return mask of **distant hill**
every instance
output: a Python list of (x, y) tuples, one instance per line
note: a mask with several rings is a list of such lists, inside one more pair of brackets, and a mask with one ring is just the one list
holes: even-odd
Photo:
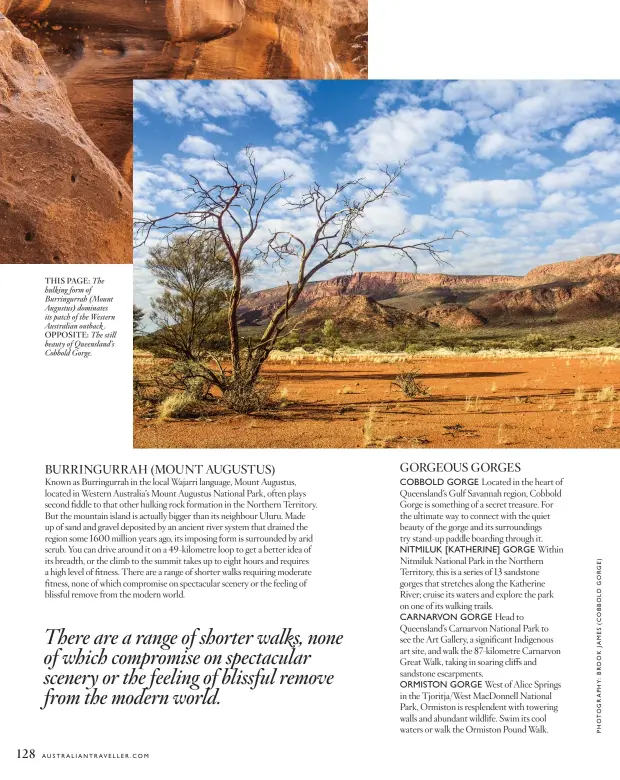
[(472, 305), (476, 312), (483, 316), (489, 321), (516, 322), (520, 319), (552, 316), (560, 322), (575, 321), (609, 315), (620, 311), (620, 276), (600, 279), (596, 278), (589, 281), (571, 282), (561, 281), (521, 288), (517, 290), (491, 293), (476, 299)]
[(438, 326), (429, 320), (397, 308), (380, 304), (371, 297), (362, 295), (333, 295), (314, 300), (295, 321), (296, 329), (301, 332), (322, 328), (326, 320), (332, 320), (341, 335), (346, 336), (368, 333), (383, 334), (401, 325), (419, 329)]
[[(460, 303), (462, 299), (474, 298), (490, 290), (503, 290), (516, 288), (523, 277), (513, 276), (478, 276), (435, 274), (418, 274), (407, 272), (358, 272), (351, 275), (340, 276), (327, 280), (308, 283), (295, 308), (296, 313), (304, 312), (312, 302), (326, 297), (360, 295), (405, 309), (410, 308), (397, 303), (409, 296), (420, 304), (428, 298), (428, 306), (437, 303)], [(240, 308), (241, 321), (245, 324), (257, 324), (266, 319), (282, 302), (286, 294), (286, 287), (282, 286), (252, 293), (245, 297)], [(422, 307), (414, 305), (411, 310)]]
[(620, 254), (604, 254), (595, 256), (587, 256), (571, 261), (539, 266), (528, 272), (523, 278), (520, 286), (527, 287), (557, 281), (585, 281), (605, 277), (620, 277)]
[[(321, 327), (326, 319), (334, 319), (342, 332), (354, 328), (381, 331), (400, 325), (434, 325), (463, 330), (499, 324), (527, 325), (541, 319), (565, 322), (586, 320), (620, 313), (620, 254), (606, 254), (536, 267), (523, 276), (481, 275), (418, 274), (403, 272), (360, 272), (308, 284), (293, 312), (299, 330)], [(258, 325), (264, 322), (284, 299), (286, 287), (279, 287), (252, 293), (245, 297), (240, 308), (241, 325)]]

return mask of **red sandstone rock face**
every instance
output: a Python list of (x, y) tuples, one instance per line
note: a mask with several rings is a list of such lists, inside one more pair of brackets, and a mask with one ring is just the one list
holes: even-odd
[(10, 21), (0, 15), (0, 259), (4, 263), (128, 263), (132, 262), (131, 241), (131, 192), (116, 168), (95, 146), (76, 119), (62, 83), (50, 72), (34, 43), (23, 37)]
[(471, 330), (485, 326), (485, 320), (479, 315), (475, 313), (468, 308), (457, 304), (444, 304), (434, 306), (423, 310), (419, 312), (419, 316), (424, 318), (431, 322), (443, 327), (459, 330)]
[(137, 78), (184, 78), (207, 79), (230, 78), (366, 78), (367, 0), (181, 0), (0, 0), (0, 10), (8, 15), (26, 36), (37, 42), (50, 69), (63, 79), (76, 115), (97, 146), (129, 177), (128, 159), (132, 141), (132, 79)]
[[(405, 272), (358, 272), (348, 276), (340, 276), (308, 285), (300, 297), (298, 307), (302, 310), (311, 303), (325, 297), (336, 296), (363, 295), (382, 300), (418, 293), (431, 288), (448, 293), (451, 289), (468, 290), (503, 289), (516, 287), (521, 282), (521, 277), (501, 276), (463, 276), (439, 274), (417, 274)], [(280, 287), (250, 294), (243, 303), (242, 309), (247, 322), (257, 321), (267, 316), (283, 301), (286, 294), (286, 287)]]
[(521, 281), (521, 286), (532, 286), (560, 280), (573, 281), (578, 281), (609, 276), (620, 276), (620, 254), (604, 254), (596, 256), (587, 256), (571, 261), (540, 266), (527, 273)]
[(360, 333), (384, 333), (398, 326), (421, 327), (429, 327), (429, 322), (403, 310), (380, 304), (369, 296), (357, 295), (341, 296), (337, 295), (323, 298), (312, 303), (304, 313), (294, 320), (296, 328), (300, 332), (318, 329), (322, 327), (327, 319), (332, 320), (342, 335), (360, 335)]
[[(560, 317), (565, 320), (604, 315), (620, 311), (620, 255), (607, 254), (535, 268), (524, 277), (500, 276), (465, 276), (438, 274), (418, 274), (398, 272), (361, 272), (309, 284), (300, 297), (296, 310), (301, 313), (325, 299), (332, 308), (338, 298), (345, 300), (353, 296), (368, 296), (388, 304), (393, 300), (396, 306), (417, 311), (418, 317), (441, 326), (459, 329), (471, 329), (495, 322), (521, 321), (534, 317)], [(253, 293), (246, 297), (240, 308), (243, 322), (249, 324), (263, 321), (285, 299), (286, 287), (280, 287)], [(467, 305), (444, 302), (460, 295), (467, 300)], [(438, 305), (428, 306), (429, 298), (438, 300)], [(542, 285), (540, 279), (552, 280)]]
[(598, 279), (592, 279), (586, 282), (566, 283), (555, 283), (488, 295), (478, 299), (472, 303), (474, 309), (490, 319), (512, 320), (536, 316), (557, 316), (564, 321), (620, 311), (620, 277), (605, 277)]

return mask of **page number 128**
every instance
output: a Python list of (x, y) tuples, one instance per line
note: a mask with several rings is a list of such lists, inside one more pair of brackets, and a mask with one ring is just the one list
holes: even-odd
[(34, 749), (18, 749), (17, 753), (17, 757), (20, 758), (35, 758), (35, 753)]

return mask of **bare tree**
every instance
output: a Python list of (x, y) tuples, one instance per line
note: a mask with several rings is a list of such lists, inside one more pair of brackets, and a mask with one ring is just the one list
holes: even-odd
[[(319, 271), (338, 261), (347, 261), (352, 271), (359, 254), (366, 251), (391, 250), (409, 259), (416, 269), (418, 253), (423, 253), (442, 263), (440, 244), (455, 237), (455, 233), (430, 240), (411, 240), (405, 230), (386, 240), (375, 240), (372, 232), (363, 230), (362, 219), (372, 205), (396, 193), (395, 184), (403, 169), (403, 164), (380, 169), (385, 181), (379, 186), (371, 186), (362, 178), (349, 180), (328, 190), (315, 183), (297, 199), (284, 201), (291, 212), (310, 212), (316, 227), (308, 239), (287, 230), (272, 231), (269, 239), (256, 247), (253, 240), (269, 206), (282, 194), (285, 183), (290, 177), (285, 173), (266, 190), (261, 189), (255, 156), (250, 148), (246, 148), (243, 168), (239, 174), (226, 162), (216, 161), (222, 170), (224, 183), (205, 188), (195, 176), (186, 192), (190, 208), (161, 217), (138, 219), (135, 224), (138, 246), (146, 243), (155, 229), (169, 236), (176, 233), (208, 235), (220, 238), (226, 250), (232, 273), (232, 281), (228, 299), (228, 325), (230, 369), (226, 370), (219, 364), (212, 381), (233, 404), (237, 395), (252, 394), (262, 367), (287, 325), (292, 311), (306, 286)], [(264, 262), (283, 265), (292, 261), (296, 269), (296, 282), (288, 283), (282, 302), (275, 310), (258, 340), (241, 344), (238, 325), (238, 311), (242, 290), (243, 262), (252, 253)], [(241, 405), (248, 409), (247, 398)]]

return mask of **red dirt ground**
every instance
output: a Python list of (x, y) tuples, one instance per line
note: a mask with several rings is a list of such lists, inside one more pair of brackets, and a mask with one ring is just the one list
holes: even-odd
[[(268, 363), (266, 375), (279, 377), (280, 407), (265, 414), (246, 416), (223, 411), (217, 404), (206, 419), (161, 421), (136, 415), (134, 430), (135, 448), (399, 448), (418, 447), (441, 448), (609, 448), (620, 447), (620, 359), (618, 355), (582, 355), (548, 355), (519, 357), (443, 356), (414, 357), (409, 363), (333, 362)], [(430, 388), (430, 395), (409, 401), (392, 382), (400, 370), (419, 369), (422, 383)]]

